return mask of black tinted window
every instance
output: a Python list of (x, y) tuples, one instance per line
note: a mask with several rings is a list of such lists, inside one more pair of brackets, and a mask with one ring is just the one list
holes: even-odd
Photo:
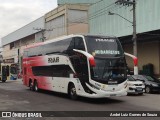
[(88, 50), (89, 53), (97, 57), (116, 57), (123, 56), (123, 50), (121, 45), (118, 39), (117, 38), (103, 37), (90, 36), (86, 36), (85, 38)]
[(48, 54), (59, 53), (66, 53), (67, 50), (70, 45), (72, 39), (71, 38), (69, 39), (63, 40), (51, 43), (47, 44), (43, 46), (44, 48), (44, 54)]
[(74, 38), (75, 42), (75, 49), (81, 50), (85, 51), (85, 48), (83, 40), (81, 37), (76, 37)]
[(70, 39), (67, 39), (51, 43), (35, 47), (29, 48), (24, 51), (24, 55), (22, 56), (27, 57), (31, 57), (45, 55), (57, 53), (62, 53), (67, 54), (67, 52), (68, 48), (73, 50), (74, 45), (75, 44), (71, 42), (72, 40), (72, 38), (68, 38)]
[(41, 46), (36, 46), (38, 47), (33, 47), (29, 48), (24, 51), (24, 57), (29, 57), (27, 56), (31, 57), (38, 56), (42, 55), (43, 49), (43, 47)]
[(29, 48), (24, 51), (24, 57), (29, 57), (27, 56), (31, 57), (43, 55), (56, 54), (64, 54), (73, 55), (73, 49), (85, 50), (85, 48), (83, 40), (81, 37), (74, 37), (76, 38), (71, 39), (73, 38), (70, 38), (59, 41), (51, 43), (50, 43), (40, 46)]
[(73, 72), (72, 71), (71, 68), (67, 65), (54, 65), (52, 66), (38, 66), (32, 67), (33, 74), (36, 76), (41, 76), (56, 77), (69, 77), (69, 74)]

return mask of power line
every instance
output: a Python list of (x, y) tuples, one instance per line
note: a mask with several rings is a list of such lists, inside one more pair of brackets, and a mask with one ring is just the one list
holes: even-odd
[[(89, 20), (87, 19), (88, 17), (94, 17), (95, 15), (93, 15), (93, 13), (88, 15), (87, 17), (81, 17), (81, 18), (74, 19), (74, 21), (71, 21), (71, 22), (81, 22), (82, 23), (82, 21), (79, 20)], [(103, 8), (95, 12), (94, 13), (97, 13), (99, 11), (103, 9), (107, 8), (111, 6), (114, 4), (113, 2), (112, 4), (108, 5), (107, 7)], [(103, 0), (101, 0), (102, 2)], [(99, 0), (98, 2), (100, 2)], [(59, 28), (59, 26), (57, 28)], [(53, 28), (54, 30), (55, 28)], [(52, 26), (51, 29), (52, 29)], [(107, 11), (105, 10), (105, 11)], [(96, 14), (97, 15), (97, 14)]]
[(38, 31), (42, 33), (42, 38), (41, 39), (43, 43), (46, 39), (47, 38), (43, 35), (45, 35), (45, 31), (54, 31), (52, 29), (48, 29), (40, 28), (33, 28), (33, 29)]
[[(114, 10), (113, 8), (107, 9), (103, 11), (96, 15), (94, 15), (90, 17), (89, 16), (89, 20), (96, 18), (103, 15), (108, 14), (108, 13), (111, 9), (113, 11), (118, 9), (121, 8), (115, 5)], [(115, 8), (116, 8), (116, 9), (115, 10)]]
[(104, 9), (108, 8), (115, 4), (116, 3), (113, 3), (109, 5), (100, 9), (93, 13), (90, 13), (93, 15), (97, 13), (98, 15), (98, 11), (99, 12), (103, 10), (104, 12)]
[(92, 5), (96, 4), (102, 1), (103, 1), (105, 0), (100, 0), (92, 4), (90, 5)]
[[(101, 9), (93, 13), (89, 14), (88, 17), (78, 18), (78, 19), (74, 19), (74, 20), (83, 20), (83, 19), (86, 19), (87, 20), (87, 18), (88, 18), (88, 20), (90, 20), (98, 17), (104, 15), (104, 14), (108, 14), (108, 12), (112, 10), (112, 11), (114, 11), (119, 9), (122, 8), (123, 6), (120, 6), (120, 7), (118, 5), (115, 5), (115, 3), (113, 3), (107, 6), (107, 7)], [(108, 7), (111, 7), (111, 8), (108, 8)], [(108, 8), (108, 9), (105, 9), (105, 8)], [(112, 8), (111, 6), (113, 6)], [(113, 5), (114, 5), (114, 6)], [(103, 10), (103, 11), (102, 10)], [(100, 12), (101, 11), (101, 12)]]
[[(88, 15), (87, 17), (83, 17), (75, 19), (74, 18), (75, 23), (77, 21), (78, 23), (78, 20), (88, 20), (89, 19), (89, 20), (92, 19), (93, 16), (93, 20), (95, 16), (96, 18), (98, 14), (98, 17), (101, 13), (105, 12), (109, 9), (109, 7), (113, 6), (115, 3), (113, 3), (109, 5), (93, 13), (89, 14)], [(100, 0), (102, 1), (104, 0)], [(107, 7), (108, 9), (106, 9)], [(99, 2), (100, 2), (100, 1), (99, 0)], [(112, 9), (113, 9), (114, 8), (112, 8)], [(103, 11), (102, 12), (102, 10), (103, 10)], [(100, 11), (101, 11), (101, 12), (100, 13)], [(110, 8), (110, 9), (111, 9), (111, 8)], [(87, 18), (88, 18), (88, 19), (87, 19)]]
[[(90, 16), (87, 17), (79, 18), (79, 19), (75, 19), (75, 20), (87, 20), (88, 17), (88, 20), (94, 19), (95, 18), (99, 17), (100, 16), (104, 15), (104, 14), (108, 14), (109, 11), (112, 9), (112, 10), (116, 10), (122, 7), (114, 7), (114, 9), (113, 9), (113, 7), (112, 8), (108, 8), (108, 9), (102, 11), (103, 11), (97, 14), (94, 15), (93, 14), (90, 14)], [(73, 22), (75, 22), (73, 21)], [(116, 6), (116, 5), (115, 5)], [(116, 8), (116, 9), (115, 8)]]
[[(110, 5), (104, 8), (103, 8), (103, 11), (101, 11), (102, 9), (101, 10), (97, 10), (102, 12), (97, 13), (97, 11), (96, 12), (94, 12), (94, 14), (93, 13), (88, 15), (88, 17), (81, 17), (81, 18), (77, 18), (77, 19), (72, 20), (71, 22), (81, 22), (81, 20), (90, 20), (95, 18), (108, 13), (109, 12), (108, 10), (111, 10), (112, 9), (112, 10), (117, 10), (118, 9), (121, 8), (122, 8), (116, 5), (114, 5), (112, 8), (108, 8), (109, 7), (112, 6), (114, 3), (110, 4)], [(105, 8), (108, 8), (108, 9), (105, 9)], [(95, 13), (97, 13), (96, 15)], [(114, 8), (117, 8), (117, 9)], [(118, 7), (118, 8), (117, 7)], [(108, 11), (108, 12), (107, 11)]]
[[(88, 20), (92, 20), (92, 19), (96, 18), (105, 14), (109, 14), (108, 13), (111, 9), (113, 11), (121, 8), (124, 6), (120, 6), (120, 8), (117, 4), (116, 6), (115, 3), (116, 2), (112, 3), (109, 5), (95, 12), (90, 14), (86, 17), (82, 17), (74, 19), (71, 21), (69, 21), (73, 23), (71, 23), (67, 26), (71, 26), (76, 25), (80, 23), (87, 23)], [(51, 26), (50, 29), (55, 30), (53, 29), (65, 28), (65, 24), (59, 24), (58, 26), (54, 27)], [(102, 1), (104, 0), (100, 0)], [(100, 2), (99, 0), (98, 2)], [(51, 22), (50, 23), (51, 25)], [(49, 35), (50, 37), (50, 34)]]

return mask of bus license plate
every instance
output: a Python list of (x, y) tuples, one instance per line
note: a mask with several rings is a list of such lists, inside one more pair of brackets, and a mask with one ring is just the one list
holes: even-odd
[(114, 84), (112, 85), (118, 84), (118, 81), (108, 81), (108, 84)]

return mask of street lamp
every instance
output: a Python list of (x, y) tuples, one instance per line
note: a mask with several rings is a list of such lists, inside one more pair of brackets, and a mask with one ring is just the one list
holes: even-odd
[(109, 15), (116, 15), (124, 19), (129, 22), (133, 25), (133, 24), (134, 23), (120, 15), (116, 13), (114, 13), (109, 11), (108, 14)]
[[(136, 29), (136, 21), (135, 8), (135, 4), (133, 4), (133, 22), (131, 22), (131, 21), (116, 13), (113, 13), (109, 11), (108, 14), (109, 15), (116, 15), (124, 19), (130, 23), (132, 24), (133, 28), (133, 35), (132, 39), (133, 43), (133, 53), (136, 58), (137, 56), (137, 42)], [(133, 68), (135, 69), (134, 70), (136, 71), (135, 74), (138, 74), (138, 66), (137, 66)]]
[[(133, 52), (134, 56), (138, 57), (137, 56), (137, 42), (136, 29), (136, 22), (135, 17), (133, 17), (133, 22), (131, 22), (131, 21), (116, 13), (110, 12), (109, 10), (108, 15), (116, 15), (124, 19), (130, 23), (132, 24), (133, 28), (133, 38), (132, 36), (133, 44)], [(134, 15), (133, 16), (135, 16), (135, 12)]]

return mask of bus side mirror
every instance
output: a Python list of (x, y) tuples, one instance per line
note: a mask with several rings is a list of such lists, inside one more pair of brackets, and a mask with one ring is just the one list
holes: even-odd
[(81, 50), (73, 49), (73, 51), (80, 53), (87, 57), (89, 60), (89, 62), (91, 67), (95, 67), (96, 63), (95, 65), (95, 60), (93, 56), (90, 54), (86, 52)]

